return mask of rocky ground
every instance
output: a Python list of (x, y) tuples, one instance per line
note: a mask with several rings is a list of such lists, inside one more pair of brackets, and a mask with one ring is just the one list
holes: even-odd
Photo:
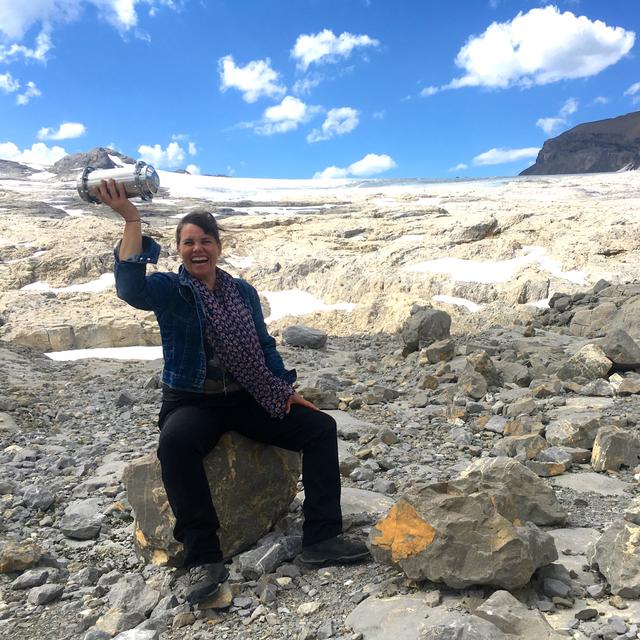
[[(0, 182), (1, 284), (0, 419), (0, 638), (157, 639), (427, 639), (636, 638), (640, 613), (640, 518), (633, 502), (638, 495), (640, 387), (637, 313), (635, 215), (637, 176), (562, 178), (546, 191), (544, 179), (515, 187), (434, 194), (367, 195), (341, 199), (333, 213), (230, 216), (225, 243), (226, 254), (255, 257), (254, 265), (239, 271), (262, 290), (305, 289), (329, 302), (357, 302), (356, 311), (284, 318), (271, 325), (287, 365), (299, 371), (299, 389), (336, 417), (339, 435), (345, 523), (351, 534), (369, 539), (376, 560), (353, 566), (309, 569), (291, 553), (270, 567), (253, 566), (251, 552), (234, 557), (225, 609), (192, 610), (184, 601), (184, 578), (179, 570), (144, 563), (134, 552), (134, 517), (122, 477), (129, 462), (156, 448), (159, 362), (100, 360), (53, 362), (41, 350), (156, 343), (152, 318), (126, 309), (109, 289), (101, 293), (28, 293), (18, 288), (39, 280), (61, 287), (97, 278), (107, 270), (119, 226), (108, 217), (70, 215), (63, 210), (79, 206), (70, 189), (50, 178), (19, 190), (29, 179), (16, 170)], [(455, 282), (443, 275), (403, 271), (403, 266), (444, 256), (478, 260), (510, 260), (535, 243), (561, 262), (561, 273), (580, 269), (587, 278), (583, 286), (528, 263), (502, 283)], [(464, 511), (480, 501), (479, 492), (488, 494), (501, 535), (533, 536), (542, 548), (551, 539), (559, 559), (523, 569), (543, 556), (527, 547), (520, 563), (502, 555), (495, 528), (487, 533), (489, 562), (458, 563), (484, 524)], [(461, 522), (452, 545), (438, 548), (449, 561), (443, 583), (432, 576), (429, 545), (404, 556), (395, 552), (429, 524), (447, 544), (452, 521)], [(410, 307), (444, 293), (486, 305), (477, 313), (435, 303), (454, 317), (450, 332), (427, 309)], [(300, 501), (296, 498), (273, 532), (256, 546), (293, 544), (300, 529)], [(161, 268), (175, 267), (169, 216), (176, 205), (156, 202), (149, 230), (169, 247)], [(463, 487), (465, 470), (509, 459), (497, 486)], [(298, 321), (329, 333), (323, 349), (288, 344), (286, 328)], [(381, 524), (395, 503), (414, 514), (389, 526)], [(507, 513), (515, 503), (556, 515)], [(524, 303), (552, 296), (549, 309), (537, 310)], [(297, 198), (295, 206), (320, 204), (320, 197)], [(520, 582), (505, 589), (504, 567)], [(381, 544), (379, 531), (392, 532), (390, 545)], [(244, 206), (239, 201), (223, 203), (236, 212)], [(457, 507), (439, 506), (454, 496)], [(429, 494), (437, 481), (439, 497)]]

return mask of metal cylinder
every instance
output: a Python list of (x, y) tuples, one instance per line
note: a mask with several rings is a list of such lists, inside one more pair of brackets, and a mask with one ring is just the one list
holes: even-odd
[(159, 176), (153, 166), (149, 165), (142, 161), (138, 161), (135, 165), (127, 165), (110, 169), (98, 169), (88, 166), (83, 170), (77, 180), (77, 189), (80, 196), (84, 201), (91, 203), (100, 203), (92, 193), (102, 180), (107, 181), (113, 179), (116, 183), (124, 185), (127, 198), (138, 197), (145, 201), (150, 201), (157, 192), (160, 184)]

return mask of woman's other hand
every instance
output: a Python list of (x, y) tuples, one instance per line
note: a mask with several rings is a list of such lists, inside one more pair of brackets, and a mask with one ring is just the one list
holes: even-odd
[(314, 410), (319, 411), (318, 407), (309, 401), (305, 399), (298, 393), (294, 392), (287, 402), (285, 409), (285, 414), (289, 414), (292, 404), (298, 404), (307, 407)]
[(123, 184), (116, 183), (112, 178), (108, 181), (102, 180), (99, 186), (95, 188), (94, 194), (100, 202), (108, 206), (117, 213), (125, 220), (129, 220), (140, 219), (139, 211), (127, 197), (125, 188)]

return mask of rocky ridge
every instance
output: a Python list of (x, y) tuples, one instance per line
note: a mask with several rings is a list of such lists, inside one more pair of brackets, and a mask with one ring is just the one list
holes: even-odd
[(634, 112), (619, 117), (581, 124), (545, 142), (537, 157), (535, 164), (523, 171), (520, 175), (542, 175), (611, 172), (640, 169), (640, 112)]

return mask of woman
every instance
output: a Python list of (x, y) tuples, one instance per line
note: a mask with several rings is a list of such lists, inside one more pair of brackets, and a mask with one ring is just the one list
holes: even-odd
[(193, 605), (213, 596), (228, 576), (216, 532), (219, 525), (202, 462), (225, 431), (234, 430), (255, 440), (302, 453), (302, 474), (305, 490), (302, 561), (310, 564), (347, 563), (367, 557), (366, 545), (343, 537), (340, 504), (340, 482), (335, 421), (293, 390), (296, 372), (286, 370), (273, 338), (267, 332), (257, 292), (248, 282), (234, 278), (216, 266), (222, 250), (216, 219), (208, 212), (193, 212), (183, 217), (176, 230), (177, 250), (183, 262), (178, 273), (145, 274), (147, 263), (157, 263), (160, 247), (152, 238), (142, 235), (139, 210), (127, 199), (124, 188), (112, 180), (97, 187), (97, 197), (124, 219), (124, 233), (115, 250), (115, 274), (117, 295), (135, 308), (154, 311), (160, 327), (164, 357), (162, 405), (159, 418), (160, 433), (158, 451), (164, 484), (176, 521), (174, 537), (183, 544), (192, 587), (187, 598)]

